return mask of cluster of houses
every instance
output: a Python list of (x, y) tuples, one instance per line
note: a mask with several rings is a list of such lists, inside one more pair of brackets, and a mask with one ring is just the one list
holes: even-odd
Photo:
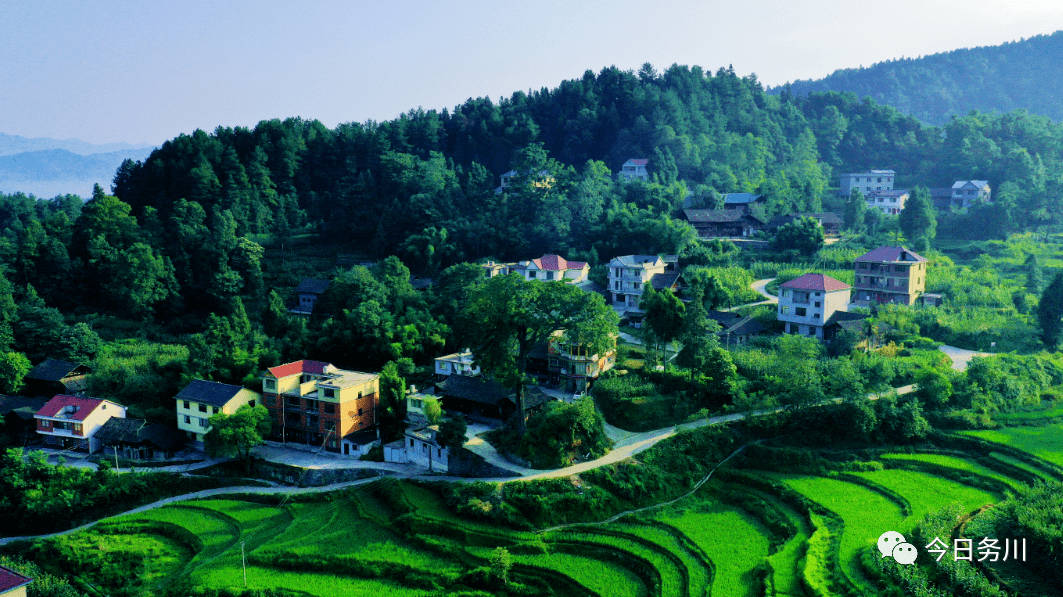
[(824, 274), (809, 273), (780, 285), (777, 320), (783, 323), (785, 332), (813, 337), (823, 340), (830, 340), (842, 329), (858, 332), (868, 315), (848, 312), (850, 305), (869, 306), (884, 304), (916, 304), (939, 305), (942, 298), (938, 295), (925, 293), (927, 262), (925, 258), (902, 246), (888, 246), (877, 248), (857, 258), (854, 263), (854, 287)]
[[(700, 238), (749, 238), (760, 232), (774, 234), (781, 227), (797, 218), (811, 217), (821, 224), (827, 237), (839, 236), (844, 222), (840, 214), (829, 212), (814, 212), (786, 214), (767, 220), (756, 213), (764, 213), (754, 207), (766, 203), (765, 196), (748, 193), (730, 193), (723, 195), (724, 209), (684, 209), (684, 218), (695, 228)], [(839, 174), (839, 195), (847, 197), (854, 190), (858, 190), (864, 197), (867, 207), (877, 209), (888, 215), (899, 215), (910, 196), (910, 190), (894, 188), (895, 170), (870, 170), (865, 172)], [(952, 208), (967, 208), (979, 203), (991, 202), (991, 188), (986, 180), (959, 180), (949, 188), (930, 188), (930, 196), (936, 208), (946, 210)]]

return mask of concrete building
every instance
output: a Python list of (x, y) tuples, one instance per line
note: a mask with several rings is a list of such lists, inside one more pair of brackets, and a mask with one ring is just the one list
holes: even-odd
[(49, 447), (66, 449), (93, 454), (101, 448), (100, 440), (95, 437), (95, 432), (113, 417), (126, 417), (126, 407), (107, 400), (67, 395), (57, 395), (51, 399), (36, 413), (37, 433), (41, 435), (44, 444)]
[(638, 178), (644, 180), (648, 180), (649, 174), (647, 168), (649, 159), (633, 159), (628, 160), (623, 164), (619, 176), (625, 179), (629, 179)]
[(508, 266), (509, 273), (520, 273), (527, 281), (534, 280), (561, 281), (571, 284), (577, 284), (586, 280), (589, 273), (589, 264), (585, 262), (569, 261), (558, 255), (546, 254), (539, 258), (519, 262)]
[(925, 292), (927, 265), (926, 259), (902, 246), (888, 246), (875, 249), (857, 258), (854, 263), (854, 292), (853, 303), (864, 306), (887, 303), (912, 305)]
[(359, 456), (354, 451), (366, 451), (372, 442), (366, 442), (368, 435), (360, 432), (376, 427), (376, 410), (378, 405), (379, 375), (339, 369), (328, 363), (306, 360), (302, 360), (269, 369), (263, 375), (263, 404), (270, 411), (272, 422), (271, 439), (282, 442), (324, 447), (329, 451), (351, 456)]
[(951, 205), (954, 207), (967, 208), (976, 203), (987, 203), (991, 201), (991, 189), (987, 181), (983, 180), (961, 180), (954, 183), (951, 188)]
[(308, 278), (302, 280), (295, 290), (298, 300), (298, 305), (289, 312), (300, 315), (310, 315), (313, 311), (315, 305), (319, 298), (328, 288), (330, 282), (327, 280)]
[(865, 194), (865, 200), (868, 208), (874, 208), (879, 210), (888, 215), (899, 215), (904, 208), (907, 200), (911, 196), (907, 190), (890, 190), (888, 191), (873, 191)]
[(777, 316), (778, 321), (783, 322), (785, 332), (813, 337), (822, 340), (829, 339), (824, 329), (835, 312), (845, 312), (849, 303), (851, 286), (843, 282), (822, 274), (807, 274), (780, 285), (780, 292)]
[(434, 370), (437, 380), (441, 380), (450, 375), (465, 375), (476, 376), (481, 374), (480, 368), (474, 364), (473, 354), (469, 351), (465, 351), (435, 358), (435, 363)]
[(661, 257), (654, 255), (626, 255), (613, 258), (608, 265), (608, 289), (614, 309), (623, 317), (631, 313), (641, 314), (638, 308), (645, 284), (650, 283), (657, 290), (668, 288), (674, 290), (678, 283), (679, 274), (669, 271), (669, 264)]
[(239, 407), (246, 405), (253, 406), (260, 403), (261, 397), (257, 392), (239, 386), (204, 380), (194, 380), (175, 397), (176, 403), (177, 427), (186, 434), (190, 443), (199, 450), (204, 448), (204, 437), (210, 430), (209, 418), (216, 414), (234, 414)]
[(839, 175), (839, 196), (849, 196), (854, 188), (866, 196), (872, 192), (893, 190), (895, 174), (894, 170), (870, 170), (865, 172), (853, 173), (844, 173)]

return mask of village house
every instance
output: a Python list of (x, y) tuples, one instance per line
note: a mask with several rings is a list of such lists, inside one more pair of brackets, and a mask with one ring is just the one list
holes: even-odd
[(800, 218), (811, 218), (815, 220), (823, 227), (824, 235), (828, 237), (836, 237), (840, 235), (843, 224), (843, 219), (838, 214), (829, 212), (799, 213), (778, 216), (774, 218), (767, 224), (766, 229), (768, 232), (773, 234), (778, 232), (779, 228)]
[[(517, 170), (510, 170), (500, 176), (500, 187), (495, 189), (495, 194), (501, 194), (509, 190), (513, 185), (514, 180), (518, 175)], [(547, 188), (552, 187), (556, 180), (548, 171), (542, 169), (536, 179), (532, 183), (533, 186), (539, 188)]]
[(243, 405), (255, 406), (260, 403), (261, 397), (258, 393), (240, 386), (204, 380), (194, 380), (175, 396), (176, 404), (177, 427), (186, 434), (188, 441), (199, 450), (205, 448), (204, 437), (211, 430), (209, 418), (217, 414), (231, 415)]
[(721, 327), (717, 335), (724, 346), (729, 348), (746, 345), (753, 338), (764, 333), (765, 329), (758, 321), (751, 316), (744, 317), (732, 311), (719, 311), (713, 310), (708, 312), (708, 317), (718, 323)]
[(759, 218), (744, 211), (736, 210), (684, 209), (684, 217), (694, 228), (700, 238), (748, 238), (758, 231), (765, 229), (766, 223)]
[(671, 264), (661, 257), (654, 255), (626, 255), (613, 258), (608, 264), (608, 290), (613, 308), (622, 316), (633, 316), (641, 319), (642, 314), (638, 307), (645, 284), (649, 283), (656, 291), (667, 289), (674, 292), (678, 289), (680, 275), (674, 272), (674, 263)]
[(758, 204), (762, 205), (766, 203), (766, 197), (750, 193), (727, 193), (722, 196), (725, 210), (735, 210), (744, 213), (750, 213), (751, 207)]
[(474, 364), (474, 357), (470, 350), (438, 357), (434, 361), (435, 365), (434, 370), (437, 380), (441, 380), (450, 375), (463, 375), (476, 376), (480, 375), (480, 368)]
[(962, 180), (955, 181), (951, 188), (951, 206), (959, 208), (968, 208), (972, 205), (978, 203), (989, 203), (991, 200), (991, 189), (987, 181), (983, 180)]
[(835, 312), (845, 312), (849, 303), (851, 287), (847, 284), (825, 275), (810, 273), (782, 284), (780, 288), (777, 317), (778, 321), (784, 322), (784, 332), (814, 337), (821, 340), (828, 340), (830, 335), (824, 332)]
[(57, 395), (51, 399), (36, 413), (37, 433), (41, 435), (45, 446), (90, 453), (100, 450), (101, 442), (94, 434), (112, 417), (126, 417), (126, 407), (107, 400), (85, 397), (65, 395)]
[(586, 280), (589, 273), (589, 264), (585, 262), (569, 261), (558, 255), (546, 254), (541, 257), (527, 261), (522, 261), (508, 266), (509, 273), (519, 273), (528, 281), (533, 280), (561, 281), (571, 284), (577, 284)]
[(179, 430), (172, 427), (152, 423), (139, 419), (112, 417), (97, 430), (95, 437), (100, 440), (102, 450), (106, 453), (112, 453), (129, 460), (156, 460), (170, 458), (183, 449), (186, 441), (186, 435)]
[(876, 208), (888, 215), (898, 215), (904, 209), (906, 202), (910, 196), (909, 191), (901, 189), (900, 190), (874, 191), (865, 194), (865, 201), (868, 208)]
[(26, 374), (21, 392), (24, 396), (41, 397), (51, 397), (57, 394), (80, 395), (87, 390), (87, 377), (91, 370), (85, 365), (54, 359), (45, 359)]
[(10, 396), (0, 395), (0, 418), (4, 422), (0, 430), (12, 438), (17, 438), (17, 443), (23, 445), (37, 441), (35, 414), (46, 404), (47, 399), (18, 396)]
[(912, 305), (925, 291), (927, 264), (926, 259), (902, 246), (886, 246), (872, 250), (857, 258), (854, 263), (854, 291), (853, 304), (867, 306), (886, 303)]
[(854, 188), (859, 191), (866, 197), (870, 192), (891, 191), (894, 187), (895, 170), (870, 170), (865, 172), (853, 173), (844, 173), (839, 175), (839, 196), (849, 196)]
[(0, 597), (27, 597), (27, 586), (33, 582), (33, 579), (29, 577), (16, 572), (4, 566), (0, 566)]
[(298, 305), (289, 312), (299, 315), (308, 315), (312, 314), (317, 301), (328, 289), (330, 282), (326, 280), (307, 278), (302, 280), (295, 290), (298, 300)]
[[(271, 439), (280, 442), (324, 447), (328, 451), (348, 456), (360, 456), (372, 446), (375, 435), (372, 431), (377, 424), (376, 415), (379, 391), (379, 375), (339, 369), (328, 363), (306, 360), (301, 360), (268, 369), (263, 375), (263, 404), (270, 412), (272, 424)], [(367, 430), (371, 433), (360, 433)]]
[(647, 168), (649, 159), (637, 159), (633, 158), (626, 161), (623, 165), (619, 174), (622, 179), (629, 180), (635, 178), (644, 180), (648, 180), (649, 174)]

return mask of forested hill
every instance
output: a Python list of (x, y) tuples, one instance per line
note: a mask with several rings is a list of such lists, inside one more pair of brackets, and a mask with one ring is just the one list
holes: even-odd
[[(851, 92), (860, 97), (868, 96), (930, 124), (945, 124), (952, 115), (963, 115), (973, 110), (984, 112), (1008, 112), (1019, 109), (1046, 116), (1057, 122), (1063, 120), (1063, 31), (1000, 45), (963, 49), (916, 58), (904, 58), (875, 64), (866, 68), (839, 70), (820, 80), (798, 80), (789, 85), (790, 92), (797, 95), (826, 91)], [(782, 93), (784, 86), (768, 90), (774, 94)]]

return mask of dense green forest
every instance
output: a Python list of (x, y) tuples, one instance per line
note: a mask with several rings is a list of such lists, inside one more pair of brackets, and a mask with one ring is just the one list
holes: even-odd
[(968, 48), (914, 58), (904, 58), (878, 63), (865, 68), (840, 69), (820, 80), (798, 80), (770, 91), (775, 94), (788, 92), (802, 96), (816, 92), (848, 92), (889, 105), (926, 123), (944, 125), (953, 116), (962, 116), (973, 110), (1002, 113), (1022, 109), (1059, 121), (1063, 119), (1063, 61), (1063, 31), (995, 46)]

